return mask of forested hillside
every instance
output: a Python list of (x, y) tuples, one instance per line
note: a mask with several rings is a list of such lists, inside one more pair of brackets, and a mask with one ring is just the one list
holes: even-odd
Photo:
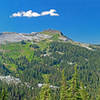
[[(7, 99), (1, 99), (4, 100), (39, 100), (39, 96), (42, 90), (42, 98), (43, 98), (43, 91), (45, 91), (46, 87), (48, 92), (52, 90), (53, 99), (42, 99), (41, 100), (74, 100), (73, 98), (71, 99), (61, 99), (59, 98), (63, 95), (61, 91), (66, 92), (63, 94), (67, 94), (71, 95), (72, 91), (71, 89), (73, 88), (75, 84), (71, 83), (71, 81), (77, 79), (77, 82), (79, 82), (78, 88), (82, 87), (83, 90), (78, 94), (79, 98), (75, 99), (76, 100), (99, 100), (100, 90), (100, 46), (98, 45), (94, 45), (84, 44), (72, 41), (72, 40), (67, 37), (64, 36), (61, 32), (52, 30), (46, 30), (46, 31), (35, 33), (29, 34), (31, 35), (24, 34), (24, 39), (20, 37), (22, 39), (19, 41), (17, 41), (19, 37), (17, 36), (16, 41), (10, 41), (10, 39), (6, 40), (2, 40), (2, 43), (0, 43), (0, 91), (1, 98), (4, 94)], [(74, 76), (75, 72), (74, 67), (77, 63), (76, 71), (77, 69), (77, 74), (75, 78)], [(79, 94), (83, 92), (84, 95), (86, 92), (86, 99), (81, 98), (82, 94)], [(65, 90), (64, 89), (63, 85), (65, 85), (65, 87), (67, 83), (67, 86)], [(10, 33), (3, 33), (5, 35)], [(49, 78), (47, 77), (42, 77), (45, 76), (49, 76)], [(28, 39), (26, 39), (26, 36), (28, 36)], [(52, 89), (48, 87), (50, 87), (51, 85)], [(62, 81), (66, 84), (62, 84), (63, 82)], [(60, 88), (62, 88), (61, 90), (60, 92)], [(66, 89), (70, 89), (68, 91)], [(44, 90), (41, 89), (43, 89), (44, 86)]]

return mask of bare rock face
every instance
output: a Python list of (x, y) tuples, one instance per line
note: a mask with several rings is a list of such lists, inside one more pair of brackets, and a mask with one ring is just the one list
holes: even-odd
[(2, 32), (4, 33), (0, 33), (0, 44), (5, 44), (3, 43), (12, 42), (10, 43), (15, 42), (19, 42), (23, 40), (27, 40), (25, 41), (30, 40), (35, 40), (39, 41), (44, 39), (51, 38), (51, 36), (43, 34), (38, 33), (34, 33), (33, 35), (33, 32), (29, 34), (28, 32), (28, 34), (24, 33), (20, 33), (10, 32)]
[(10, 32), (6, 32), (0, 33), (0, 44), (11, 43), (15, 42), (19, 42), (23, 40), (27, 41), (28, 40), (33, 40), (39, 42), (39, 41), (52, 38), (53, 36), (57, 34), (59, 37), (58, 39), (64, 41), (72, 40), (62, 34), (62, 32), (55, 30), (48, 29), (50, 30), (45, 30), (42, 32), (38, 32), (26, 33), (22, 33)]
[(23, 35), (24, 34), (20, 34), (12, 32), (7, 32), (5, 33), (6, 32), (0, 34), (0, 44), (8, 42), (18, 42), (23, 40), (27, 40), (30, 39), (28, 40), (32, 39), (32, 37), (28, 37)]

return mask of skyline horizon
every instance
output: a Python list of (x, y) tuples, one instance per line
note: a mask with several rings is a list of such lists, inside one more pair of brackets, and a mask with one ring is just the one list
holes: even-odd
[(76, 41), (87, 43), (98, 44), (100, 44), (100, 38), (99, 40), (100, 34), (100, 10), (99, 12), (100, 6), (100, 1), (98, 0), (83, 0), (85, 1), (79, 0), (49, 0), (51, 1), (44, 0), (38, 1), (40, 0), (19, 0), (15, 1), (11, 0), (10, 1), (2, 0), (4, 1), (0, 1), (1, 6), (0, 7), (0, 32), (21, 32), (26, 33), (34, 31), (38, 32), (43, 30), (46, 29), (50, 28), (54, 29), (59, 30), (69, 37)]
[(58, 30), (51, 28), (53, 29), (49, 28), (47, 29), (45, 29), (40, 31), (36, 31), (24, 32), (20, 32), (10, 31), (6, 31), (0, 32), (1, 33), (5, 33), (3, 32), (7, 33), (5, 32), (10, 32), (14, 33), (12, 32), (17, 33), (22, 33), (31, 34), (33, 32), (41, 32), (49, 30), (59, 31), (60, 32), (65, 36), (71, 39), (75, 42), (78, 42), (86, 44), (90, 44), (99, 45), (100, 43), (91, 43), (82, 41), (74, 40), (75, 39), (71, 38), (71, 36), (70, 34), (69, 36), (70, 32), (69, 33), (65, 33), (60, 30)]

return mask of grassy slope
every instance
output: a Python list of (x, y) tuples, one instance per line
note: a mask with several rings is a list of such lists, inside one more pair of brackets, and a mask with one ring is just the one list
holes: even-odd
[[(31, 44), (35, 44), (31, 42), (26, 42), (26, 44), (21, 44), (21, 42), (18, 43), (10, 43), (5, 45), (1, 45), (0, 47), (0, 51), (1, 49), (4, 57), (5, 58), (0, 57), (1, 62), (5, 65), (6, 65), (7, 69), (9, 69), (11, 71), (17, 72), (16, 71), (17, 66), (14, 64), (10, 62), (8, 58), (11, 58), (15, 60), (16, 59), (22, 56), (24, 56), (29, 60), (27, 61), (32, 61), (30, 60), (35, 59), (39, 60), (40, 59), (35, 57), (33, 59), (34, 54), (34, 48), (30, 47)], [(51, 41), (47, 39), (48, 40), (43, 40), (40, 42), (34, 43), (38, 45), (40, 50), (42, 51), (43, 50), (46, 48), (48, 48), (49, 44)]]
[(32, 43), (27, 42), (25, 45), (20, 43), (13, 43), (5, 45), (2, 45), (0, 48), (1, 49), (3, 50), (4, 59), (0, 58), (0, 61), (1, 59), (3, 63), (7, 66), (9, 70), (14, 71), (16, 71), (17, 66), (16, 65), (9, 62), (8, 57), (14, 59), (16, 59), (20, 57), (21, 56), (26, 56), (26, 57), (30, 62), (32, 58), (32, 57), (34, 54), (34, 50), (28, 46)]

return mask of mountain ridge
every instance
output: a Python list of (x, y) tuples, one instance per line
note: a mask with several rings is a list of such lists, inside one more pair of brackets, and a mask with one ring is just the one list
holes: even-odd
[(9, 32), (2, 32), (0, 35), (0, 43), (3, 44), (1, 43), (12, 42), (19, 42), (23, 40), (27, 40), (25, 41), (30, 40), (36, 40), (36, 39), (40, 41), (41, 40), (48, 39), (52, 37), (54, 36), (52, 35), (57, 35), (58, 34), (60, 38), (58, 38), (65, 41), (69, 39), (70, 38), (65, 37), (60, 31), (52, 30), (46, 30), (42, 32), (35, 32), (27, 33), (23, 33)]
[(64, 35), (61, 31), (49, 29), (47, 30), (43, 30), (42, 32), (38, 32), (24, 33), (9, 32), (4, 32), (0, 33), (0, 44), (13, 43), (24, 41), (30, 41), (39, 42), (47, 39), (51, 40), (55, 41), (53, 40), (68, 42), (72, 43), (72, 44), (80, 46), (86, 48), (90, 50), (94, 50), (93, 49), (89, 47), (92, 46), (97, 48), (100, 47), (93, 44), (85, 43), (83, 43), (74, 41), (68, 37)]

